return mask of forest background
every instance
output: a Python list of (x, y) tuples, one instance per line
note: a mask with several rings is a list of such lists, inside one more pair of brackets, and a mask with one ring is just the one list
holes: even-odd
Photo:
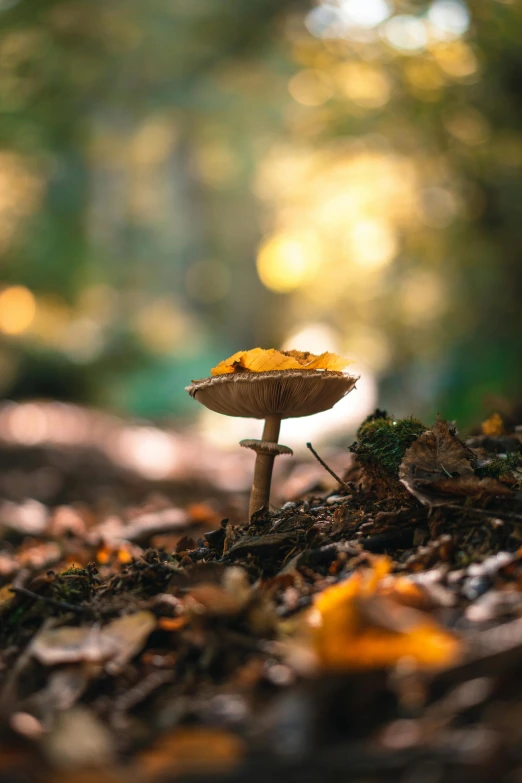
[(522, 275), (519, 268), (522, 245), (522, 4), (516, 0), (436, 0), (430, 3), (401, 0), (331, 0), (314, 4), (292, 0), (41, 0), (1, 0), (0, 19), (0, 397), (71, 400), (138, 417), (188, 421), (199, 413), (183, 388), (233, 352), (258, 345), (334, 351), (355, 359), (363, 375), (359, 407), (346, 413), (357, 422), (377, 402), (398, 415), (417, 414), (430, 422), (437, 411), (465, 426), (520, 399), (522, 387)]

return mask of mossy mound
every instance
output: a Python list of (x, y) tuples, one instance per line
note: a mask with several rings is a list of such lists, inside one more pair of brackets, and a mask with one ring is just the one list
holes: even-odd
[(94, 579), (97, 573), (95, 568), (81, 568), (72, 566), (67, 569), (55, 575), (51, 585), (51, 590), (52, 596), (55, 600), (64, 601), (75, 604), (88, 600), (92, 597), (94, 586)]
[(410, 417), (396, 420), (384, 411), (378, 410), (363, 422), (357, 433), (357, 442), (351, 447), (351, 451), (357, 454), (358, 461), (363, 465), (383, 469), (391, 475), (397, 475), (401, 463), (406, 451), (419, 436), (428, 429), (422, 422), (414, 417)]

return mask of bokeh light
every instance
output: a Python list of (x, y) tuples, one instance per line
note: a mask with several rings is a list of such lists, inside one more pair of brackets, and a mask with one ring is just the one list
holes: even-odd
[(341, 94), (357, 105), (367, 109), (374, 109), (381, 108), (389, 101), (391, 94), (391, 83), (384, 70), (368, 63), (351, 62), (342, 64), (335, 70), (336, 83)]
[(300, 287), (311, 280), (320, 266), (320, 259), (318, 255), (317, 244), (314, 237), (303, 232), (302, 237), (285, 234), (278, 234), (266, 241), (259, 249), (257, 260), (257, 267), (259, 276), (263, 284), (268, 288), (278, 293), (285, 293)]
[(33, 321), (36, 311), (36, 303), (34, 295), (25, 286), (13, 286), (0, 291), (0, 332), (9, 335), (19, 335), (27, 331)]
[(332, 86), (328, 78), (323, 72), (311, 69), (307, 69), (299, 72), (291, 79), (288, 85), (288, 89), (291, 95), (296, 101), (304, 106), (313, 107), (322, 105), (332, 96), (333, 92)]
[(469, 11), (465, 5), (457, 0), (436, 0), (431, 6), (428, 11), (427, 18), (433, 27), (431, 33), (435, 32), (438, 37), (445, 39), (449, 39), (463, 35), (468, 30), (470, 21)]
[(449, 76), (457, 80), (469, 82), (475, 81), (478, 75), (479, 66), (477, 58), (471, 47), (459, 39), (446, 44), (441, 44), (433, 48), (433, 55), (441, 69)]
[(395, 256), (398, 248), (396, 237), (391, 227), (383, 221), (371, 220), (361, 220), (354, 225), (347, 239), (347, 250), (349, 258), (359, 265), (365, 267), (380, 267), (390, 263)]
[(421, 18), (411, 15), (398, 15), (388, 21), (383, 31), (383, 35), (386, 41), (392, 45), (395, 49), (407, 52), (419, 51), (425, 48), (428, 40), (428, 36), (426, 24)]
[(384, 0), (339, 0), (339, 4), (343, 16), (349, 24), (365, 27), (374, 27), (378, 25), (390, 15), (391, 11), (390, 4)]

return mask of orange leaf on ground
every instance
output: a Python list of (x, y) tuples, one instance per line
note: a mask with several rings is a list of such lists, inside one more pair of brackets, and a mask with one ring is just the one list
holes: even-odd
[(481, 429), (483, 434), (487, 436), (502, 436), (505, 432), (504, 425), (503, 421), (501, 417), (498, 413), (494, 413), (481, 424)]
[(407, 657), (414, 660), (418, 666), (438, 667), (447, 665), (456, 659), (459, 651), (458, 640), (438, 625), (430, 615), (405, 606), (399, 595), (405, 591), (402, 583), (396, 598), (390, 588), (390, 578), (384, 586), (380, 582), (388, 573), (391, 565), (388, 558), (377, 558), (371, 570), (355, 572), (348, 580), (324, 590), (315, 600), (314, 608), (309, 617), (315, 651), (320, 664), (326, 669), (357, 670), (394, 666), (400, 659)]

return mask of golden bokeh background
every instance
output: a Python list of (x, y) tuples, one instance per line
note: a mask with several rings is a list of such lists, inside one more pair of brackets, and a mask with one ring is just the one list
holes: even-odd
[(521, 393), (522, 113), (522, 51), (519, 44), (522, 6), (517, 0), (431, 0), (330, 0), (315, 3), (266, 0), (129, 1), (94, 6), (89, 0), (44, 0), (37, 15), (21, 0), (5, 0), (0, 7), (0, 103), (4, 115), (0, 135), (0, 396), (10, 399), (53, 398), (83, 402), (135, 417), (189, 421), (200, 415), (203, 429), (220, 428), (192, 405), (182, 388), (234, 351), (259, 345), (336, 352), (353, 358), (362, 372), (359, 403), (353, 402), (343, 421), (351, 426), (377, 403), (401, 415), (412, 413), (430, 418), (437, 410), (467, 426), (497, 407), (515, 405)]

